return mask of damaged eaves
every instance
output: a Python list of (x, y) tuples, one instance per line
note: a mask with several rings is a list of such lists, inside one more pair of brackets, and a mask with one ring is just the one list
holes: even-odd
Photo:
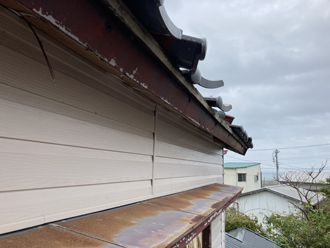
[[(200, 72), (197, 68), (199, 60), (204, 60), (206, 55), (207, 45), (205, 37), (202, 39), (185, 35), (182, 35), (183, 31), (175, 26), (168, 16), (163, 5), (164, 0), (146, 0), (140, 1), (128, 0), (124, 0), (127, 6), (142, 23), (154, 37), (171, 58), (178, 68), (184, 68), (183, 73), (192, 84), (198, 84), (203, 87), (208, 88), (218, 88), (224, 86), (223, 80), (211, 81), (202, 77)], [(220, 118), (231, 124), (234, 118), (224, 114), (232, 109), (231, 105), (223, 104), (222, 98), (220, 96), (215, 98), (205, 98), (210, 107), (216, 107), (220, 109), (217, 113)], [(252, 138), (248, 136), (242, 127), (238, 128), (235, 125), (233, 129), (249, 148), (253, 148)]]
[[(9, 7), (32, 15), (34, 10), (35, 17), (26, 17), (27, 20), (45, 32), (103, 69), (122, 79), (126, 83), (134, 88), (141, 89), (141, 93), (170, 110), (177, 113), (210, 134), (223, 143), (226, 148), (241, 154), (245, 154), (248, 148), (238, 135), (234, 133), (227, 123), (221, 119), (192, 85), (188, 77), (183, 75), (181, 71), (168, 59), (168, 54), (164, 54), (164, 51), (150, 34), (130, 13), (121, 1), (102, 0), (96, 1), (68, 1), (45, 2), (41, 0), (37, 0), (32, 3), (27, 0), (0, 0)], [(66, 34), (50, 20), (45, 18), (51, 16), (58, 23), (65, 27)], [(61, 13), (68, 13), (65, 19)], [(137, 67), (139, 67), (137, 73), (133, 74)], [(41, 10), (44, 16), (38, 15)], [(80, 38), (78, 42), (75, 37)], [(138, 44), (135, 39), (140, 40)], [(87, 48), (81, 44), (86, 44)], [(54, 27), (62, 32), (54, 29)]]
[(230, 125), (232, 129), (235, 133), (239, 135), (239, 136), (249, 148), (253, 148), (253, 144), (252, 139), (251, 137), (248, 137), (248, 135), (246, 131), (244, 130), (243, 126), (231, 125)]

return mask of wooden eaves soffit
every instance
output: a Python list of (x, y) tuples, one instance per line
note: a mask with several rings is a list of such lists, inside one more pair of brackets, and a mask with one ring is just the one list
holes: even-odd
[[(157, 1), (145, 0), (141, 1), (99, 0), (73, 0), (69, 1), (63, 0), (49, 1), (41, 0), (0, 0), (1, 4), (71, 49), (106, 71), (118, 77), (125, 83), (136, 89), (153, 101), (178, 114), (214, 137), (215, 142), (230, 150), (244, 155), (248, 149), (253, 147), (252, 141), (241, 126), (230, 127), (224, 112), (230, 110), (229, 106), (217, 104), (222, 102), (221, 98), (209, 99), (205, 100), (192, 84), (199, 84), (204, 87), (213, 88), (224, 86), (222, 81), (210, 81), (202, 77), (197, 67), (198, 61), (204, 59), (206, 52), (206, 40), (187, 36), (171, 22), (167, 15), (161, 0)], [(221, 109), (218, 114), (211, 106), (217, 106)], [(184, 68), (183, 72), (178, 68)]]

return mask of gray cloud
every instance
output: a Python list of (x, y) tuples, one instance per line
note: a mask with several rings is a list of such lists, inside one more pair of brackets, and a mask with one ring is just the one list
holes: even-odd
[[(253, 138), (256, 149), (297, 146), (330, 143), (330, 29), (330, 1), (326, 0), (293, 1), (277, 0), (273, 1), (253, 0), (225, 0), (221, 1), (213, 0), (198, 1), (166, 0), (165, 5), (169, 15), (175, 24), (182, 29), (184, 34), (207, 38), (208, 44), (208, 51), (205, 60), (199, 63), (199, 67), (204, 77), (211, 79), (224, 79), (225, 87), (215, 90), (198, 89), (205, 96), (211, 95), (216, 96), (221, 95), (225, 102), (233, 105), (233, 110), (227, 114), (235, 116), (234, 124), (243, 125), (246, 130)], [(283, 168), (290, 168), (294, 166), (298, 168), (307, 168), (316, 162), (319, 166), (324, 159), (330, 157), (330, 146), (282, 150), (279, 157), (283, 159)], [(250, 150), (245, 157), (229, 152), (226, 161), (238, 159), (259, 161), (265, 164), (265, 172), (274, 169), (272, 159), (272, 151), (256, 151)], [(294, 157), (314, 157), (301, 160), (289, 159)]]

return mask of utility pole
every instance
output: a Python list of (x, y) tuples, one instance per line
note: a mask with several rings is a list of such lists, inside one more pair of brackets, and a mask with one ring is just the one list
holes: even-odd
[(278, 154), (280, 151), (276, 149), (275, 152), (276, 166), (276, 179), (278, 182), (279, 178), (279, 169), (278, 158)]

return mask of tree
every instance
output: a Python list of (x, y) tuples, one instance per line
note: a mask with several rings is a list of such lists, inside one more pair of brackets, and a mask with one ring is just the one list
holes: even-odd
[[(292, 174), (286, 177), (282, 177), (280, 183), (290, 186), (296, 190), (300, 199), (300, 203), (291, 202), (298, 211), (295, 213), (291, 213), (284, 215), (274, 213), (269, 216), (264, 216), (264, 226), (258, 224), (257, 218), (253, 216), (248, 216), (242, 213), (232, 210), (226, 210), (226, 232), (236, 227), (245, 227), (270, 239), (286, 248), (325, 248), (330, 247), (330, 179), (327, 179), (325, 185), (321, 190), (324, 195), (322, 195), (312, 191), (316, 183), (319, 184), (318, 177), (325, 167), (326, 163), (320, 168), (316, 172), (314, 168), (310, 171), (298, 174), (299, 178), (293, 178)], [(304, 189), (300, 186), (308, 184), (310, 186)], [(319, 204), (315, 204), (326, 197), (328, 197)]]
[(324, 185), (326, 185), (320, 189), (320, 192), (324, 193), (324, 194), (327, 198), (320, 203), (319, 206), (320, 209), (324, 209), (322, 210), (326, 213), (330, 213), (330, 178), (327, 178), (325, 183), (324, 181)]
[(318, 209), (310, 208), (307, 214), (307, 218), (303, 215), (291, 214), (284, 216), (277, 214), (273, 214), (269, 216), (265, 216), (264, 221), (266, 228), (265, 232), (268, 238), (279, 244), (284, 247), (289, 248), (303, 247), (314, 248), (323, 248), (330, 247), (330, 214), (324, 213), (322, 209)]
[[(292, 203), (299, 213), (293, 213), (286, 215), (273, 214), (264, 218), (264, 223), (266, 226), (266, 233), (268, 238), (283, 246), (288, 248), (299, 247), (323, 248), (330, 247), (330, 212), (323, 209), (324, 205), (319, 204), (314, 206), (313, 202), (318, 202), (323, 196), (312, 191), (313, 184), (317, 183), (317, 178), (326, 166), (326, 162), (318, 171), (314, 172), (314, 167), (311, 171), (300, 174), (300, 178), (289, 178), (291, 177), (282, 178), (281, 181), (297, 190), (300, 200), (305, 203), (303, 204)], [(328, 197), (330, 196), (330, 179), (327, 179), (327, 185), (320, 190)], [(308, 182), (309, 188), (302, 190), (301, 185)], [(313, 199), (316, 197), (316, 201)], [(330, 200), (329, 198), (325, 200)]]
[(324, 185), (320, 190), (321, 192), (325, 194), (327, 198), (330, 198), (330, 177), (326, 179), (326, 182), (324, 182), (325, 187)]
[(253, 216), (248, 216), (238, 211), (230, 209), (227, 209), (225, 213), (225, 227), (226, 231), (229, 231), (237, 227), (244, 227), (249, 229), (263, 236), (267, 235), (266, 234), (261, 224), (258, 223), (258, 221), (257, 217)]
[[(318, 184), (317, 179), (320, 175), (326, 166), (327, 161), (322, 164), (320, 168), (317, 170), (313, 167), (308, 171), (304, 171), (299, 173), (295, 172), (290, 174), (286, 173), (278, 182), (289, 186), (293, 188), (297, 191), (301, 203), (305, 203), (307, 204), (302, 204), (294, 202), (289, 202), (306, 218), (308, 218), (309, 207), (315, 204), (315, 202), (319, 202), (325, 197), (312, 191), (313, 187)], [(310, 185), (306, 188), (303, 188), (302, 185)]]

